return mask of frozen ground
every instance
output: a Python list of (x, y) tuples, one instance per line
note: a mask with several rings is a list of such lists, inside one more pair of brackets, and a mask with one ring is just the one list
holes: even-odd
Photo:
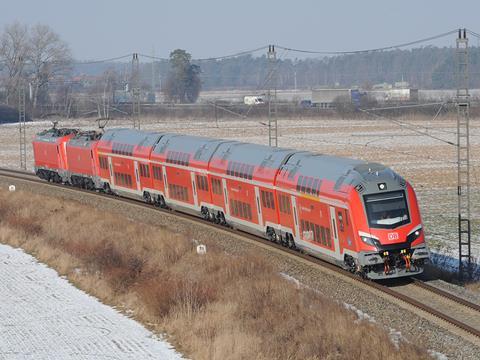
[(76, 359), (160, 359), (170, 360), (183, 358), (168, 343), (158, 338), (135, 321), (123, 315), (76, 288), (58, 275), (55, 271), (38, 262), (32, 257), (17, 249), (0, 244), (0, 359)]
[[(279, 119), (279, 146), (309, 150), (327, 154), (332, 154), (379, 162), (391, 167), (412, 183), (416, 190), (420, 203), (427, 238), (435, 251), (455, 259), (457, 255), (457, 246), (456, 147), (452, 144), (456, 142), (456, 119), (454, 113), (448, 117), (441, 117), (434, 120), (424, 115), (392, 119), (376, 118), (358, 120), (344, 119)], [(189, 119), (155, 118), (143, 118), (142, 129), (233, 139), (264, 144), (268, 144), (268, 119), (241, 118), (215, 121)], [(477, 118), (471, 120), (471, 139), (472, 183), (473, 255), (480, 259), (480, 206), (480, 123)], [(14, 124), (0, 126), (0, 166), (18, 167), (18, 127)], [(78, 127), (85, 129), (93, 129), (98, 126), (94, 119), (60, 121), (59, 126)], [(35, 133), (52, 125), (47, 121), (28, 123), (28, 139), (32, 139)], [(131, 127), (131, 120), (110, 120), (107, 127)], [(28, 160), (31, 169), (33, 157), (29, 146)]]

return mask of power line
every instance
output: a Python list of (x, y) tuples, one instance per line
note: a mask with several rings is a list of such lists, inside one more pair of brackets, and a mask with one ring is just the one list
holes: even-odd
[(96, 64), (100, 63), (111, 62), (127, 58), (131, 58), (133, 53), (131, 53), (121, 56), (110, 58), (98, 60), (84, 61), (77, 61), (72, 63), (72, 64), (77, 65), (83, 65)]
[(445, 143), (453, 146), (457, 146), (455, 143), (435, 136), (419, 130), (417, 128), (413, 127), (409, 124), (390, 118), (373, 113), (363, 109), (358, 109), (361, 111), (367, 114), (372, 115), (378, 118), (382, 118), (394, 123), (403, 128), (405, 128), (411, 131), (431, 138)]
[[(232, 54), (222, 56), (205, 58), (195, 58), (191, 60), (192, 62), (201, 61), (206, 61), (221, 60), (236, 57), (245, 55), (252, 54), (261, 50), (267, 49), (268, 46), (265, 45), (254, 49), (242, 51)], [(162, 61), (163, 60), (169, 60), (169, 58), (158, 57), (145, 54), (139, 53), (140, 56), (151, 59), (156, 60)]]
[(377, 48), (360, 50), (348, 51), (325, 51), (309, 50), (292, 48), (275, 45), (279, 48), (290, 51), (295, 52), (312, 54), (333, 55), (344, 55), (351, 54), (366, 53), (382, 51), (395, 49), (409, 46), (417, 44), (434, 40), (448, 36), (457, 32), (459, 30), (455, 29), (448, 32), (425, 38), (405, 43), (383, 47)]

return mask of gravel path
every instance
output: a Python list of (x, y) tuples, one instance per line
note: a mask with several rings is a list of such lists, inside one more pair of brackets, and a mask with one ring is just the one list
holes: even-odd
[(480, 352), (480, 345), (478, 339), (471, 342), (446, 330), (431, 316), (426, 315), (420, 316), (409, 306), (386, 298), (379, 293), (361, 287), (349, 280), (331, 271), (296, 260), (277, 251), (273, 251), (248, 240), (241, 240), (240, 236), (233, 235), (224, 231), (217, 231), (205, 223), (194, 223), (165, 212), (155, 211), (138, 206), (124, 204), (114, 198), (95, 197), (88, 194), (76, 192), (66, 188), (53, 188), (47, 185), (35, 185), (27, 184), (22, 181), (12, 181), (0, 176), (0, 187), (5, 189), (8, 184), (12, 183), (16, 184), (18, 189), (28, 190), (40, 194), (75, 200), (95, 207), (100, 210), (117, 212), (131, 219), (148, 224), (167, 227), (176, 231), (187, 234), (192, 238), (204, 242), (214, 242), (230, 253), (240, 254), (249, 249), (254, 249), (258, 255), (267, 257), (272, 264), (281, 272), (291, 276), (307, 286), (341, 303), (349, 304), (369, 315), (389, 333), (394, 329), (402, 334), (408, 341), (418, 343), (429, 349), (442, 353), (452, 359), (477, 359)]

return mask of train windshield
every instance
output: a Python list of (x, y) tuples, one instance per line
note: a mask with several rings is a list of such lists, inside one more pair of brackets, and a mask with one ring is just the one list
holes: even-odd
[(408, 209), (404, 191), (395, 191), (393, 192), (383, 193), (379, 194), (365, 195), (364, 198), (367, 215), (370, 227), (375, 228), (388, 228), (392, 229), (410, 222)]

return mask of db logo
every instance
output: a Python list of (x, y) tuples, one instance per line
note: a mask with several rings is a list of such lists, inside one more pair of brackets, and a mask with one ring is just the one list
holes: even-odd
[(399, 238), (399, 237), (398, 233), (394, 232), (396, 233), (388, 233), (388, 240), (392, 241), (394, 240), (398, 240)]

